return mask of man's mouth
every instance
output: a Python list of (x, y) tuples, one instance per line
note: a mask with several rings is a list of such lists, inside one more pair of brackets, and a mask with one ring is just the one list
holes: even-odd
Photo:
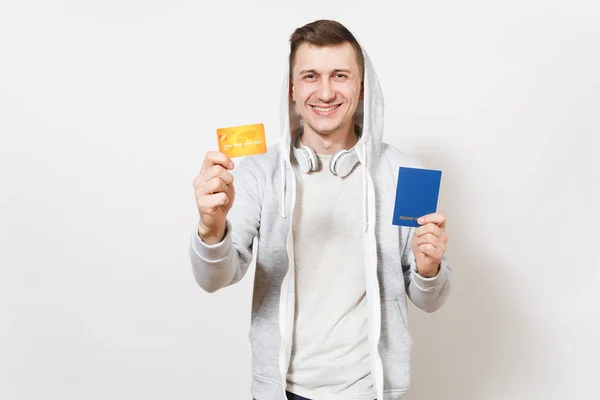
[(338, 104), (336, 105), (326, 106), (322, 106), (310, 105), (311, 107), (315, 112), (316, 113), (320, 115), (329, 115), (334, 113), (341, 105), (342, 104)]

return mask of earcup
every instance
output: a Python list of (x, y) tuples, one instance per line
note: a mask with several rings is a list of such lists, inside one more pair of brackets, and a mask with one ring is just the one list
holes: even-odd
[(318, 157), (312, 148), (308, 146), (303, 146), (303, 149), (306, 153), (310, 162), (310, 167), (311, 165), (310, 171), (315, 171), (318, 169), (319, 163)]
[(348, 175), (359, 161), (356, 151), (354, 149), (350, 150), (341, 150), (333, 155), (330, 161), (329, 165), (329, 169), (332, 174), (337, 176), (344, 177)]
[(314, 171), (318, 168), (318, 158), (316, 154), (312, 148), (301, 144), (300, 148), (294, 146), (293, 151), (295, 157), (302, 171), (306, 173)]

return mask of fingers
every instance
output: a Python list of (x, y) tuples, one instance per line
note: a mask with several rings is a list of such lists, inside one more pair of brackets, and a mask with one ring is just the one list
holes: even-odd
[(418, 247), (422, 252), (428, 253), (434, 251), (440, 251), (445, 252), (447, 245), (447, 238), (442, 238), (438, 237), (431, 233), (427, 233), (419, 237), (414, 237), (414, 245)]
[(417, 258), (421, 257), (425, 257), (428, 261), (433, 260), (435, 261), (436, 265), (442, 260), (443, 256), (445, 250), (436, 247), (430, 244), (421, 244), (421, 245), (413, 247), (413, 252)]
[(413, 250), (415, 253), (419, 252), (428, 259), (441, 260), (447, 248), (448, 236), (445, 229), (446, 216), (440, 213), (432, 213), (419, 218), (418, 222), (421, 226), (416, 229), (413, 241)]
[(219, 165), (215, 165), (194, 179), (193, 184), (197, 196), (211, 194), (219, 192), (227, 192), (233, 185), (234, 177), (230, 172)]
[(210, 195), (215, 194), (221, 192), (227, 192), (228, 186), (223, 180), (217, 177), (218, 178), (212, 178), (199, 188), (202, 194), (206, 195)]
[(203, 172), (198, 176), (194, 180), (194, 187), (198, 188), (203, 185), (207, 182), (214, 178), (218, 178), (222, 180), (227, 186), (233, 183), (234, 178), (232, 173), (225, 169), (220, 165), (214, 165), (208, 169)]
[(221, 152), (211, 151), (206, 154), (203, 165), (201, 170), (201, 174), (212, 167), (218, 165), (226, 169), (234, 169), (234, 164), (230, 158), (225, 154)]
[(225, 206), (230, 203), (230, 198), (233, 194), (232, 186), (225, 183), (222, 179), (215, 177), (196, 188), (196, 194), (195, 192), (199, 210), (210, 214), (215, 212), (217, 207)]
[[(424, 241), (428, 239), (418, 238), (415, 237), (412, 248), (416, 258), (424, 257), (428, 260), (433, 260), (437, 263), (442, 259), (444, 254), (446, 250), (446, 244), (438, 240), (433, 239), (430, 241)], [(431, 236), (428, 237), (431, 239)]]
[(425, 235), (430, 234), (442, 239), (446, 242), (448, 241), (448, 236), (444, 229), (432, 223), (427, 224), (422, 226), (416, 229), (415, 234), (416, 237), (419, 238)]
[(213, 178), (218, 178), (222, 180), (226, 185), (232, 184), (234, 179), (233, 174), (219, 165), (215, 165), (208, 170), (206, 176), (207, 181)]
[(215, 193), (215, 194), (199, 196), (197, 198), (198, 207), (201, 213), (214, 214), (219, 208), (228, 205), (230, 200), (228, 194), (224, 192)]
[(424, 224), (432, 223), (438, 226), (443, 229), (445, 229), (446, 216), (444, 214), (440, 213), (433, 213), (420, 217), (417, 222), (421, 225), (426, 225)]
[(193, 184), (199, 211), (201, 215), (206, 214), (213, 214), (218, 210), (223, 207), (224, 213), (233, 200), (234, 194), (233, 182), (234, 178), (232, 174), (229, 170), (234, 168), (234, 164), (226, 154), (212, 151), (206, 154), (200, 174), (194, 179)]

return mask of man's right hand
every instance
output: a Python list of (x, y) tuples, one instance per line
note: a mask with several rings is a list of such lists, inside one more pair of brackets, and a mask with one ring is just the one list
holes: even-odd
[(223, 153), (213, 151), (206, 154), (199, 176), (194, 179), (193, 183), (200, 219), (200, 223), (198, 229), (198, 233), (202, 241), (208, 244), (215, 244), (221, 242), (225, 236), (226, 224), (226, 217), (233, 204), (235, 193), (233, 183), (233, 176), (229, 170), (233, 169), (234, 165), (230, 158)]

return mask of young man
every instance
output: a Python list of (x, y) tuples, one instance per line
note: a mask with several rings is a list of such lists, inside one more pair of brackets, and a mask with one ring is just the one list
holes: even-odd
[[(344, 26), (334, 21), (319, 20), (297, 29), (290, 38), (291, 48), (282, 99), (282, 135), (280, 143), (265, 154), (245, 158), (232, 175), (233, 163), (226, 155), (216, 152), (207, 153), (200, 175), (193, 181), (201, 221), (191, 240), (190, 255), (196, 281), (205, 291), (212, 292), (240, 281), (248, 269), (253, 253), (257, 252), (250, 334), (253, 357), (252, 395), (256, 400), (307, 399), (347, 400), (400, 399), (407, 390), (410, 382), (412, 340), (407, 327), (407, 296), (419, 308), (428, 312), (435, 311), (446, 301), (453, 277), (444, 255), (448, 238), (445, 232), (445, 216), (439, 213), (424, 216), (418, 229), (394, 226), (391, 221), (399, 166), (421, 167), (418, 161), (382, 142), (383, 130), (383, 97), (374, 69), (364, 49)], [(255, 236), (259, 238), (257, 248), (252, 247)]]

